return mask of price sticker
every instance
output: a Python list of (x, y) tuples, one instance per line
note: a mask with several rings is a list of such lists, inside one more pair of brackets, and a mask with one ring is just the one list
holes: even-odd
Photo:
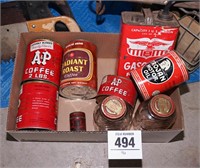
[(133, 130), (127, 131), (108, 131), (108, 159), (142, 159), (142, 140), (141, 135), (142, 137), (141, 131), (137, 130), (131, 131)]

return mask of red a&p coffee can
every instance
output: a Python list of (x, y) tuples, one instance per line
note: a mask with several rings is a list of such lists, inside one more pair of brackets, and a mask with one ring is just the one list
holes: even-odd
[(132, 106), (134, 106), (134, 105), (136, 101), (137, 96), (137, 92), (133, 83), (130, 79), (123, 77), (115, 75), (106, 75), (108, 76), (104, 76), (101, 83), (98, 93), (98, 96), (102, 96), (107, 95), (117, 96), (121, 98)]
[(97, 93), (97, 70), (96, 45), (88, 41), (80, 39), (81, 40), (76, 40), (72, 41), (65, 46), (64, 52), (61, 71), (60, 93), (61, 97), (62, 96), (69, 99), (89, 99), (95, 97)]
[(25, 64), (24, 68), (24, 72), (22, 80), (24, 81), (33, 80), (38, 80), (50, 82), (55, 84), (55, 85), (59, 86), (60, 80), (60, 73), (62, 58), (62, 54), (63, 50), (61, 46), (57, 43), (53, 41), (46, 39), (38, 39), (30, 42), (27, 48)]
[(183, 61), (174, 51), (171, 51), (166, 54), (148, 63), (144, 66), (131, 71), (131, 75), (138, 88), (138, 89), (144, 100), (146, 100), (157, 94), (162, 93), (188, 80), (189, 76), (189, 75), (184, 62)]
[(58, 106), (57, 108), (58, 98), (58, 87), (53, 84), (49, 82), (37, 81), (29, 81), (22, 84), (21, 87), (19, 98), (18, 112), (16, 120), (16, 128), (19, 129), (41, 129), (52, 130), (56, 130), (56, 125)]

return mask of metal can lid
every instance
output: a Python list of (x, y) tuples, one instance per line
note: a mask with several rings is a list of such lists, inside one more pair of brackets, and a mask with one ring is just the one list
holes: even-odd
[(107, 97), (102, 101), (101, 108), (102, 111), (105, 116), (110, 119), (118, 119), (120, 118), (125, 114), (126, 110), (126, 104), (124, 100), (119, 97), (115, 96), (109, 96)]
[(163, 94), (159, 94), (155, 96), (150, 100), (149, 106), (151, 110), (153, 113), (154, 114), (159, 117), (168, 117), (172, 115), (175, 111), (175, 105), (173, 101), (169, 96)]
[(65, 87), (64, 85), (62, 86), (60, 86), (60, 90), (59, 91), (60, 95), (66, 98), (74, 100), (74, 99), (79, 100), (77, 99), (87, 100), (93, 98), (97, 95), (97, 93), (96, 89), (93, 88), (89, 86), (73, 85)]

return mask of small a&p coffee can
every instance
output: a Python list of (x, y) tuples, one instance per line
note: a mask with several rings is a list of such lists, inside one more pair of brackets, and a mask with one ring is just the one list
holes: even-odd
[[(98, 91), (98, 97), (107, 95), (105, 96), (111, 96), (109, 95), (116, 96), (117, 96), (121, 98), (130, 105), (133, 106), (135, 105), (136, 100), (137, 96), (137, 92), (135, 87), (132, 81), (128, 78), (120, 76), (114, 75), (108, 75), (103, 77), (100, 87)], [(97, 97), (97, 102), (98, 100), (98, 98)]]

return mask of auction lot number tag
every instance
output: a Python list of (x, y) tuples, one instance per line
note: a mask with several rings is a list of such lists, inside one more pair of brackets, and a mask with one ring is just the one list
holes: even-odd
[(141, 137), (142, 135), (140, 130), (129, 131), (108, 131), (108, 159), (142, 159), (142, 139)]

